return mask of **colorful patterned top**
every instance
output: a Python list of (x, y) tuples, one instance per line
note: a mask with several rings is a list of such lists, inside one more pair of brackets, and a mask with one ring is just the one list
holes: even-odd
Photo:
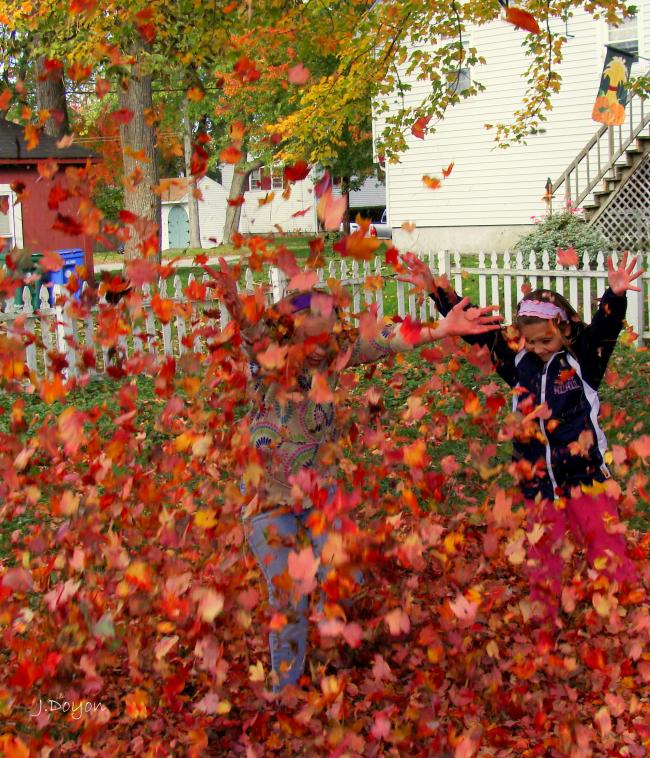
[[(244, 515), (252, 515), (251, 511), (268, 509), (279, 505), (292, 503), (290, 477), (303, 468), (318, 468), (326, 476), (331, 471), (326, 467), (319, 468), (318, 453), (322, 444), (335, 438), (335, 403), (317, 403), (309, 397), (314, 375), (319, 369), (306, 369), (296, 377), (297, 387), (287, 394), (277, 383), (263, 382), (262, 370), (249, 349), (249, 388), (253, 404), (248, 417), (251, 444), (261, 452), (264, 474), (257, 492), (256, 505)], [(374, 362), (394, 352), (391, 348), (391, 337), (398, 325), (384, 326), (375, 339), (356, 338), (346, 367)], [(324, 375), (330, 390), (334, 391), (338, 381), (339, 372), (329, 367), (319, 372)], [(282, 397), (282, 404), (277, 397)]]

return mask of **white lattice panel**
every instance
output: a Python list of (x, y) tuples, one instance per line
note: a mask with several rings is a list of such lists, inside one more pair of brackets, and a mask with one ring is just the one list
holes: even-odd
[(610, 204), (594, 223), (595, 227), (601, 231), (614, 250), (646, 250), (650, 248), (650, 153), (643, 160), (639, 166), (620, 189)]

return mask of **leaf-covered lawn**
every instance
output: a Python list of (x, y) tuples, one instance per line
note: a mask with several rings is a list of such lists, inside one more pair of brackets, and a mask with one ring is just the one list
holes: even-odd
[[(500, 755), (645, 755), (650, 745), (649, 605), (640, 589), (614, 595), (605, 581), (589, 574), (579, 547), (566, 569), (561, 632), (556, 640), (529, 624), (528, 590), (522, 567), (524, 539), (516, 491), (508, 474), (509, 443), (501, 439), (509, 424), (507, 388), (487, 370), (484, 357), (459, 354), (443, 345), (352, 374), (339, 410), (343, 432), (336, 455), (346, 495), (339, 506), (354, 519), (338, 539), (338, 568), (326, 586), (328, 620), (314, 621), (307, 671), (300, 688), (275, 702), (268, 689), (267, 608), (258, 568), (243, 544), (237, 474), (248, 466), (235, 424), (245, 410), (245, 395), (223, 351), (206, 368), (187, 360), (182, 371), (162, 370), (156, 378), (94, 382), (47, 406), (34, 394), (2, 395), (3, 478), (14, 483), (0, 510), (2, 678), (0, 704), (6, 726), (35, 751), (48, 744), (73, 753), (87, 747), (106, 755), (139, 753), (213, 755)], [(610, 447), (620, 446), (612, 466), (623, 490), (624, 515), (643, 530), (647, 528), (648, 355), (619, 345), (600, 396)], [(102, 704), (78, 720), (57, 710), (34, 718), (39, 701)], [(647, 585), (650, 535), (631, 532), (631, 553)], [(354, 567), (364, 571), (363, 586), (353, 584)], [(351, 606), (338, 603), (349, 594), (356, 598)]]

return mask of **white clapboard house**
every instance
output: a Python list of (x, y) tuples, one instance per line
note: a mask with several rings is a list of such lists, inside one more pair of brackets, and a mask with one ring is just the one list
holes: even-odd
[[(616, 29), (580, 10), (565, 24), (557, 20), (555, 27), (569, 35), (561, 67), (562, 91), (553, 97), (553, 108), (537, 133), (529, 137), (526, 143), (499, 150), (495, 145), (493, 132), (484, 125), (506, 121), (520, 105), (527, 85), (523, 74), (528, 62), (521, 44), (524, 32), (500, 20), (469, 30), (467, 44), (477, 47), (487, 64), (463, 71), (459, 82), (480, 81), (487, 89), (449, 110), (436, 129), (422, 140), (409, 135), (409, 148), (396, 164), (386, 165), (387, 211), (397, 247), (424, 251), (444, 249), (471, 251), (508, 249), (548, 210), (544, 197), (548, 177), (553, 185), (553, 210), (562, 209), (567, 199), (584, 210), (588, 223), (598, 226), (614, 247), (625, 247), (640, 235), (647, 234), (650, 181), (650, 100), (645, 105), (636, 97), (628, 102), (625, 126), (609, 128), (595, 122), (591, 116), (601, 78), (607, 42), (650, 59), (650, 0), (637, 2), (638, 14)], [(442, 177), (442, 168), (454, 162), (453, 171), (438, 190), (427, 189), (422, 180), (423, 174)], [(420, 101), (428, 83), (412, 80), (412, 91), (406, 93), (407, 105)], [(633, 75), (646, 71), (649, 63), (641, 58), (632, 68)], [(414, 222), (415, 229), (401, 229), (402, 222)]]
[[(317, 229), (316, 212), (313, 197), (313, 183), (309, 178), (293, 184), (288, 198), (281, 197), (285, 188), (281, 170), (275, 173), (259, 168), (250, 175), (248, 188), (244, 194), (239, 230), (243, 234), (270, 234), (302, 232), (312, 233)], [(224, 227), (228, 196), (233, 173), (233, 166), (225, 165), (220, 170), (221, 182), (205, 176), (199, 180), (198, 187), (202, 196), (198, 203), (201, 246), (205, 248), (214, 247), (223, 241)], [(187, 181), (181, 176), (162, 194), (162, 249), (189, 247), (189, 226)]]
[[(276, 169), (263, 168), (253, 171), (250, 176), (241, 211), (239, 231), (243, 234), (262, 234), (297, 233), (316, 234), (318, 230), (314, 192), (314, 184), (310, 176), (303, 180), (293, 183), (286, 197), (282, 167)], [(199, 222), (201, 246), (205, 248), (217, 246), (223, 239), (227, 201), (233, 174), (233, 165), (223, 165), (220, 171), (220, 182), (206, 176), (201, 178), (198, 185), (202, 197), (199, 201)], [(187, 181), (183, 177), (174, 180), (162, 195), (162, 250), (189, 247), (189, 226)], [(350, 193), (350, 206), (353, 217), (356, 209), (383, 208), (386, 201), (385, 187), (373, 177), (366, 180), (359, 190)]]

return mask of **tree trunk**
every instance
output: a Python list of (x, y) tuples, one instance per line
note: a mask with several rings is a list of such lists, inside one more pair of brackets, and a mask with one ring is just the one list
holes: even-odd
[[(247, 187), (247, 183), (251, 172), (259, 168), (264, 164), (259, 160), (248, 162), (243, 159), (236, 164), (230, 189), (229, 196), (229, 201), (235, 201), (242, 197)], [(238, 232), (241, 214), (241, 203), (233, 204), (228, 203), (226, 210), (226, 214), (224, 227), (223, 244), (230, 244), (234, 234)]]
[(44, 124), (44, 130), (47, 135), (59, 139), (70, 132), (70, 128), (65, 89), (62, 69), (58, 69), (50, 72), (46, 71), (45, 64), (46, 56), (38, 56), (36, 63), (36, 93), (37, 109), (46, 110), (51, 114)]
[[(160, 251), (161, 202), (159, 195), (153, 190), (159, 183), (155, 146), (155, 129), (147, 123), (146, 113), (150, 114), (153, 106), (151, 76), (142, 73), (140, 63), (137, 59), (131, 68), (131, 75), (122, 85), (119, 91), (119, 108), (133, 113), (131, 120), (120, 125), (120, 133), (124, 171), (125, 194), (124, 209), (139, 217), (131, 229), (131, 238), (125, 242), (125, 259), (130, 260), (154, 254), (157, 260), (161, 260)], [(138, 161), (139, 154), (145, 157)]]
[(343, 230), (344, 235), (350, 235), (350, 209), (349, 205), (350, 185), (350, 178), (344, 175), (341, 179), (341, 195), (345, 200), (345, 210), (342, 218)]
[(185, 168), (186, 176), (188, 180), (188, 208), (190, 243), (190, 247), (195, 248), (201, 248), (199, 213), (198, 200), (195, 195), (195, 191), (197, 187), (196, 177), (191, 172), (192, 140), (192, 134), (189, 116), (189, 101), (185, 97), (183, 105), (184, 135), (184, 148)]

